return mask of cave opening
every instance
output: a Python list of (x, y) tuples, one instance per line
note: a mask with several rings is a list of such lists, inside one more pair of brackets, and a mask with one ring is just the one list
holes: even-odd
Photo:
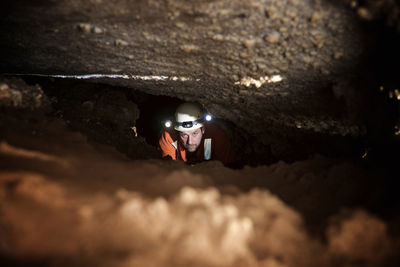
[[(160, 134), (164, 127), (164, 121), (173, 118), (177, 106), (185, 101), (181, 99), (162, 95), (155, 95), (131, 88), (111, 85), (99, 82), (90, 82), (74, 79), (43, 78), (28, 75), (23, 78), (29, 84), (33, 85), (38, 84), (43, 90), (49, 99), (53, 108), (49, 115), (64, 120), (71, 128), (84, 134), (91, 140), (114, 147), (132, 159), (159, 159), (161, 153), (157, 150)], [(237, 159), (236, 167), (241, 168), (246, 165), (255, 166), (272, 164), (281, 160), (288, 162), (293, 162), (297, 160), (306, 159), (315, 154), (319, 154), (334, 158), (339, 158), (343, 157), (355, 162), (360, 161), (367, 162), (372, 164), (381, 163), (385, 164), (395, 158), (396, 138), (390, 139), (394, 124), (398, 121), (397, 104), (390, 99), (384, 94), (374, 91), (371, 104), (371, 113), (367, 135), (357, 138), (348, 136), (332, 135), (297, 129), (296, 138), (285, 137), (293, 129), (282, 128), (280, 132), (282, 139), (272, 139), (270, 144), (265, 144), (256, 136), (252, 135), (232, 122), (219, 118), (214, 118), (213, 122), (219, 125), (227, 134), (234, 148)], [(273, 149), (288, 149), (283, 153), (273, 151)], [(385, 120), (380, 119), (386, 116)], [(380, 126), (375, 124), (385, 124)]]
[[(39, 85), (43, 90), (51, 103), (52, 110), (48, 115), (52, 117), (64, 120), (72, 129), (82, 133), (90, 140), (111, 146), (133, 159), (159, 159), (161, 154), (157, 149), (161, 131), (163, 130), (165, 121), (173, 119), (176, 107), (185, 101), (177, 98), (160, 95), (154, 95), (130, 88), (113, 86), (107, 84), (90, 82), (74, 79), (64, 79), (37, 77), (28, 75), (23, 78), (30, 86)], [(217, 124), (227, 135), (235, 151), (236, 161), (231, 167), (240, 168), (246, 165), (256, 166), (273, 163), (280, 159), (272, 156), (269, 146), (261, 143), (258, 139), (236, 125), (232, 122), (219, 118), (213, 118), (213, 123)]]

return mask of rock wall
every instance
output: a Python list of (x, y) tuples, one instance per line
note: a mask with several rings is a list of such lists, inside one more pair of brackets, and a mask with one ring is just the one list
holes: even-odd
[(364, 32), (356, 16), (347, 6), (330, 1), (264, 0), (241, 1), (237, 0), (193, 1), (170, 0), (166, 1), (45, 1), (35, 2), (19, 0), (4, 2), (1, 23), (0, 51), (1, 55), (0, 70), (4, 73), (67, 74), (119, 74), (116, 78), (93, 79), (101, 82), (133, 88), (151, 94), (172, 96), (201, 103), (215, 116), (227, 119), (257, 138), (266, 145), (272, 145), (272, 151), (279, 156), (295, 153), (291, 144), (305, 142), (299, 136), (311, 134), (321, 134), (329, 136), (349, 136), (356, 138), (365, 134), (366, 105), (366, 93), (369, 89), (360, 85), (359, 76), (363, 71), (364, 61), (369, 50), (370, 39)]

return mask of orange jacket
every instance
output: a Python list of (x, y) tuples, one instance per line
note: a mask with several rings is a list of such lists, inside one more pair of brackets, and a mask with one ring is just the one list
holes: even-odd
[(179, 136), (177, 132), (173, 129), (168, 129), (163, 132), (159, 141), (159, 146), (162, 152), (162, 156), (165, 157), (170, 156), (174, 160), (182, 160), (188, 163), (194, 163), (203, 161), (208, 159), (205, 159), (205, 147), (204, 143), (207, 142), (207, 143), (211, 142), (211, 156), (209, 160), (218, 160), (225, 164), (234, 163), (234, 153), (231, 146), (230, 142), (225, 133), (221, 128), (214, 124), (206, 123), (204, 126), (205, 132), (198, 150), (197, 151), (193, 158), (187, 159), (186, 151), (183, 146), (179, 140)]

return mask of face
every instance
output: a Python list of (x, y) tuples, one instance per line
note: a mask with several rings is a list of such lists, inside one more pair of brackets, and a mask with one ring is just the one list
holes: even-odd
[(195, 152), (198, 148), (201, 142), (204, 133), (204, 129), (203, 128), (199, 128), (197, 129), (179, 132), (179, 136), (180, 140), (184, 147), (188, 152)]

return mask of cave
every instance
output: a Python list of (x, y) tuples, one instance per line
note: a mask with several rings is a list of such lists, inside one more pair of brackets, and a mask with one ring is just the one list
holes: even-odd
[[(2, 1), (0, 6), (0, 261), (2, 266), (318, 266), (400, 266), (400, 205), (398, 171), (400, 144), (400, 79), (398, 66), (400, 61), (400, 5), (397, 1), (319, 0), (203, 0), (109, 0), (37, 0)], [(213, 122), (225, 131), (235, 151), (236, 163), (228, 166), (214, 160), (191, 165), (161, 157), (157, 143), (165, 121), (173, 117), (176, 107), (183, 102), (196, 102), (213, 116)]]

